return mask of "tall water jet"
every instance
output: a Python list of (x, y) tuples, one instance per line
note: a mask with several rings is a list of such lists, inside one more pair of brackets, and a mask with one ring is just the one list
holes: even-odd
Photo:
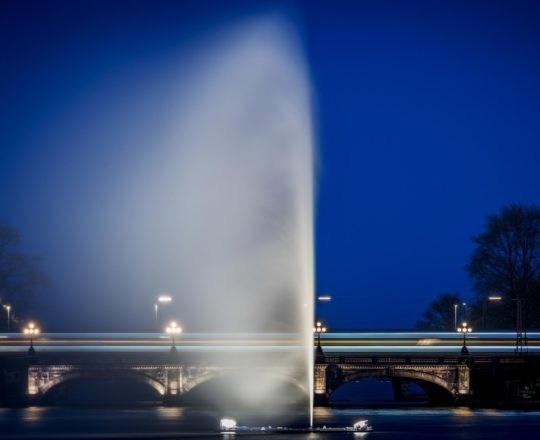
[[(256, 407), (266, 405), (276, 397), (272, 394), (279, 377), (294, 375), (293, 370), (303, 370), (303, 388), (309, 396), (311, 424), (313, 401), (313, 233), (313, 148), (309, 88), (300, 50), (288, 26), (274, 19), (256, 21), (225, 32), (205, 49), (194, 69), (196, 75), (190, 84), (191, 91), (182, 104), (182, 117), (172, 126), (169, 147), (156, 177), (164, 182), (174, 198), (161, 198), (162, 202), (175, 205), (168, 230), (176, 229), (178, 237), (174, 268), (176, 277), (174, 289), (181, 293), (185, 306), (199, 321), (201, 331), (293, 334), (301, 336), (301, 347), (278, 361), (272, 359), (271, 366), (276, 374), (276, 384), (268, 383), (269, 377), (259, 380), (249, 364), (233, 391)], [(263, 388), (252, 385), (265, 380)], [(163, 211), (156, 205), (154, 212)]]

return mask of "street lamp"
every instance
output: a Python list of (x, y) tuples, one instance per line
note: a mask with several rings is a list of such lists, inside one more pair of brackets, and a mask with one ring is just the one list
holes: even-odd
[(320, 341), (320, 337), (321, 333), (326, 333), (327, 329), (326, 326), (325, 328), (319, 320), (313, 328), (313, 332), (317, 335), (317, 347), (320, 348), (321, 348)]
[(32, 355), (35, 354), (35, 350), (33, 346), (33, 339), (38, 337), (40, 330), (33, 322), (30, 322), (27, 327), (23, 328), (23, 333), (29, 337), (30, 341), (30, 347), (27, 353)]
[(463, 322), (461, 325), (457, 327), (457, 332), (459, 333), (463, 333), (463, 346), (461, 350), (461, 354), (463, 355), (467, 355), (470, 353), (469, 352), (466, 345), (466, 337), (467, 333), (471, 333), (472, 332), (472, 328), (467, 326), (467, 322)]
[(168, 335), (171, 335), (172, 339), (171, 353), (172, 352), (176, 352), (175, 341), (175, 337), (181, 333), (182, 333), (182, 329), (175, 321), (171, 321), (165, 330)]
[(482, 328), (487, 331), (487, 306), (488, 302), (497, 302), (502, 300), (502, 296), (489, 296), (483, 300), (482, 321)]
[(161, 295), (159, 296), (158, 296), (156, 301), (154, 305), (155, 317), (156, 323), (156, 325), (159, 329), (159, 323), (158, 314), (159, 304), (166, 304), (171, 302), (173, 298), (169, 295)]
[(315, 316), (319, 316), (320, 318), (325, 319), (325, 313), (326, 309), (324, 304), (326, 303), (330, 303), (332, 300), (332, 296), (327, 294), (319, 294), (321, 295), (316, 295), (316, 301), (315, 305), (314, 314)]
[(9, 332), (10, 330), (10, 325), (11, 327), (10, 321), (10, 317), (11, 305), (7, 304), (3, 306), (6, 311), (7, 315), (7, 326)]
[[(454, 316), (454, 328), (458, 328), (458, 318), (465, 319), (466, 319), (466, 309), (467, 303), (465, 302), (460, 303), (462, 304), (455, 303), (453, 304)], [(462, 309), (461, 311), (460, 309), (460, 305)]]

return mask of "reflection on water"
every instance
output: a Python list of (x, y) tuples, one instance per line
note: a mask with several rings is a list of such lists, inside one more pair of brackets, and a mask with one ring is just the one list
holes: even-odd
[[(188, 407), (183, 408), (169, 407), (104, 408), (90, 407), (71, 408), (57, 407), (0, 408), (0, 438), (70, 438), (155, 437), (187, 438), (196, 436), (200, 438), (262, 438), (261, 435), (226, 435), (219, 433), (219, 419), (226, 416), (236, 418), (240, 424), (255, 426), (281, 425), (297, 426), (305, 420), (305, 412), (288, 410), (287, 414), (269, 411), (264, 415), (229, 412), (225, 414), (217, 410)], [(280, 439), (308, 439), (312, 440), (324, 438), (341, 439), (377, 439), (422, 440), (436, 437), (440, 440), (453, 439), (512, 439), (516, 438), (535, 439), (540, 429), (540, 411), (503, 411), (490, 409), (474, 410), (463, 408), (437, 409), (353, 409), (315, 408), (315, 425), (320, 426), (350, 426), (359, 419), (368, 419), (375, 429), (373, 433), (361, 434), (348, 433), (330, 434), (279, 434)]]
[(24, 421), (30, 424), (35, 423), (39, 423), (43, 421), (45, 416), (47, 412), (47, 409), (43, 407), (31, 407), (26, 409), (21, 414), (24, 419)]

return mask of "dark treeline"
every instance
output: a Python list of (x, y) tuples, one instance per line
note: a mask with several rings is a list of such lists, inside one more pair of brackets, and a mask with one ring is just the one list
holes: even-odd
[(428, 307), (416, 325), (418, 329), (453, 331), (456, 317), (470, 321), (475, 330), (494, 330), (515, 329), (520, 326), (518, 317), (521, 312), (522, 328), (540, 328), (540, 208), (516, 204), (501, 209), (499, 213), (488, 216), (483, 233), (472, 238), (475, 248), (465, 269), (469, 274), (475, 294), (474, 300), (463, 307), (463, 300), (458, 293), (444, 293), (434, 300)]
[(49, 286), (50, 281), (40, 268), (40, 262), (38, 257), (27, 255), (20, 250), (21, 244), (20, 236), (15, 229), (1, 224), (0, 226), (0, 330), (18, 330), (22, 321), (35, 303), (33, 299), (35, 293)]

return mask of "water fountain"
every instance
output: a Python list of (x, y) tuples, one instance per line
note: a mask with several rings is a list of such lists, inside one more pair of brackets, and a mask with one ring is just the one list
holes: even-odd
[(321, 432), (366, 432), (372, 429), (365, 420), (350, 427), (313, 427), (313, 323), (314, 319), (313, 228), (314, 155), (311, 120), (309, 85), (300, 50), (292, 31), (285, 23), (273, 19), (256, 21), (226, 32), (218, 42), (212, 44), (202, 59), (191, 97), (183, 104), (187, 111), (179, 126), (175, 126), (170, 165), (174, 171), (177, 200), (180, 241), (178, 290), (190, 293), (190, 308), (201, 321), (205, 331), (256, 333), (275, 333), (295, 336), (300, 342), (294, 351), (266, 360), (273, 374), (269, 376), (250, 364), (246, 365), (221, 393), (233, 399), (248, 403), (250, 409), (263, 413), (271, 402), (281, 402), (284, 389), (280, 386), (284, 377), (299, 377), (309, 411), (309, 424), (307, 428), (238, 427), (233, 418), (224, 418), (220, 423), (222, 431)]
[(270, 360), (276, 383), (267, 375), (258, 379), (256, 370), (247, 364), (239, 379), (227, 392), (262, 410), (276, 397), (273, 393), (283, 377), (296, 375), (301, 369), (304, 389), (312, 407), (313, 359), (312, 327), (313, 319), (313, 148), (309, 86), (299, 47), (288, 25), (274, 19), (261, 19), (226, 31), (199, 53), (189, 92), (184, 98), (180, 121), (175, 121), (160, 168), (161, 179), (166, 179), (165, 187), (173, 188), (175, 209), (171, 220), (179, 236), (176, 256), (176, 291), (189, 293), (185, 305), (197, 319), (203, 331), (229, 333), (276, 333), (297, 335), (301, 342), (296, 350), (278, 360)]

